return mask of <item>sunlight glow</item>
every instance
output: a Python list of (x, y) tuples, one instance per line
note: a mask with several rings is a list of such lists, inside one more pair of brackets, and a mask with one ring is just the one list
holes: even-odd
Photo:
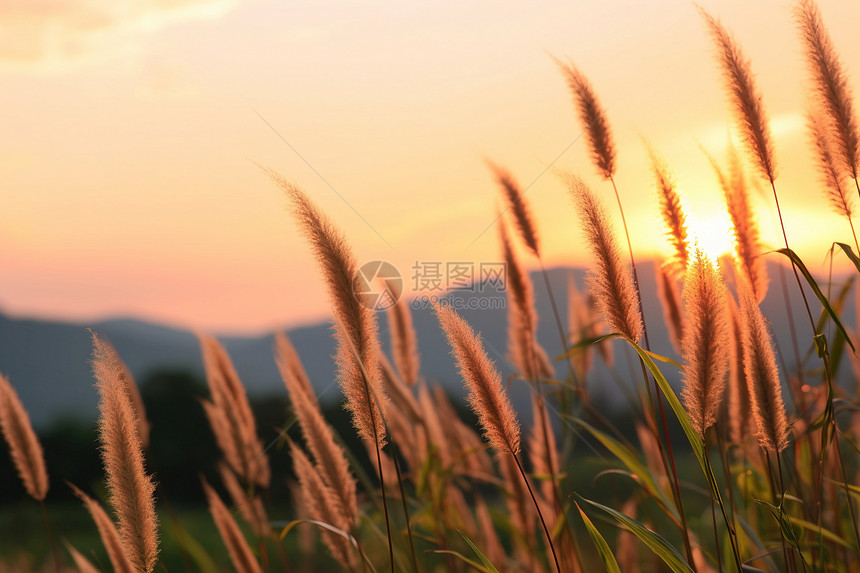
[(734, 255), (734, 249), (732, 225), (728, 213), (720, 212), (705, 217), (698, 216), (687, 210), (686, 215), (691, 249), (699, 248), (706, 254), (711, 261), (717, 261), (725, 254)]

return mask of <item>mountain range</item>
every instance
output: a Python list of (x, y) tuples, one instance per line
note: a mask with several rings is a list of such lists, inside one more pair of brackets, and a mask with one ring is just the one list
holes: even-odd
[[(0, 371), (8, 377), (17, 390), (35, 425), (43, 427), (59, 417), (96, 418), (97, 398), (90, 366), (91, 341), (88, 328), (111, 340), (137, 380), (156, 369), (184, 369), (203, 377), (203, 368), (197, 339), (193, 333), (134, 319), (118, 319), (85, 324), (14, 318), (0, 314)], [(230, 355), (251, 397), (285, 392), (273, 358), (273, 334), (247, 337), (218, 336)], [(286, 329), (323, 401), (342, 399), (336, 384), (334, 360), (335, 345), (330, 323)], [(412, 311), (419, 344), (422, 374), (429, 382), (442, 384), (452, 395), (463, 395), (464, 391), (447, 343), (431, 310), (425, 308)], [(482, 310), (480, 301), (473, 301), (462, 314), (482, 337), (489, 353), (505, 378), (513, 371), (504, 358), (507, 335), (505, 310)], [(669, 340), (658, 298), (654, 263), (645, 262), (637, 266), (652, 350), (677, 360), (677, 354)], [(785, 363), (794, 364), (784, 303), (778, 284), (778, 265), (770, 261), (768, 265), (772, 283), (762, 307), (771, 324)], [(542, 276), (533, 272), (532, 277), (539, 317), (538, 339), (551, 357), (561, 353), (561, 343)], [(553, 268), (548, 273), (563, 325), (567, 329), (567, 282), (571, 276), (582, 290), (585, 271), (581, 269)], [(785, 274), (800, 341), (810, 340), (801, 298), (789, 269)], [(603, 369), (588, 381), (593, 394), (601, 394), (611, 403), (619, 403), (621, 395), (614, 386), (616, 382)], [(511, 388), (513, 402), (521, 412), (528, 412), (526, 384), (514, 383)], [(378, 314), (382, 348), (389, 349), (387, 319)], [(678, 384), (678, 370), (668, 363), (662, 368), (671, 382)], [(843, 313), (853, 325), (853, 297), (849, 296)], [(617, 371), (621, 377), (632, 371), (624, 361), (617, 361)], [(462, 299), (468, 301), (487, 294), (462, 292)], [(616, 350), (623, 348), (623, 342), (613, 340)]]

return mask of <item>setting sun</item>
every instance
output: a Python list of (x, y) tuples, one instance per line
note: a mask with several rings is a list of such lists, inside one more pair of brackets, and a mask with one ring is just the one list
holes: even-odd
[(699, 216), (690, 210), (686, 210), (687, 222), (690, 234), (690, 242), (692, 247), (702, 250), (711, 261), (718, 261), (724, 255), (734, 253), (733, 234), (732, 225), (727, 213), (720, 212), (707, 216)]

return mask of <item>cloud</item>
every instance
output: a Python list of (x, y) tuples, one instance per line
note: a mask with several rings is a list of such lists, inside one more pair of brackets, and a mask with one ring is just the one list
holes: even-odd
[(0, 5), (0, 67), (8, 70), (24, 72), (54, 71), (86, 63), (133, 49), (147, 36), (164, 28), (182, 22), (217, 18), (227, 13), (237, 4), (239, 0), (4, 0)]

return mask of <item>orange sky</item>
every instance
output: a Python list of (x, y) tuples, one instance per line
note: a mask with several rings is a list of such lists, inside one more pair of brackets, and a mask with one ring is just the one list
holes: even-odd
[[(495, 228), (469, 246), (493, 218), (499, 194), (482, 160), (487, 157), (508, 167), (524, 185), (552, 166), (527, 192), (551, 265), (587, 262), (572, 205), (553, 168), (580, 173), (608, 200), (612, 198), (590, 164), (584, 139), (572, 144), (580, 130), (565, 83), (548, 54), (572, 58), (591, 79), (607, 110), (618, 144), (618, 182), (640, 258), (666, 251), (642, 138), (648, 138), (676, 174), (694, 221), (724, 235), (725, 217), (718, 189), (699, 144), (718, 155), (724, 150), (731, 122), (710, 45), (693, 4), (685, 0), (509, 3), (486, 2), (283, 2), (261, 0), (15, 1), (0, 4), (0, 94), (0, 309), (16, 315), (89, 320), (122, 314), (217, 331), (248, 332), (317, 319), (327, 313), (318, 270), (285, 210), (285, 200), (252, 162), (268, 165), (303, 187), (349, 237), (360, 260), (386, 258), (407, 274), (414, 261), (498, 260)], [(771, 119), (780, 171), (779, 188), (790, 239), (811, 268), (820, 269), (832, 240), (851, 242), (847, 223), (831, 214), (816, 182), (803, 124), (805, 71), (787, 2), (713, 1), (701, 3), (733, 31), (751, 60)], [(860, 70), (856, 38), (860, 4), (823, 0), (819, 3), (835, 44), (850, 71)], [(769, 196), (755, 198), (765, 241), (780, 246)], [(259, 117), (264, 117), (310, 166)]]

